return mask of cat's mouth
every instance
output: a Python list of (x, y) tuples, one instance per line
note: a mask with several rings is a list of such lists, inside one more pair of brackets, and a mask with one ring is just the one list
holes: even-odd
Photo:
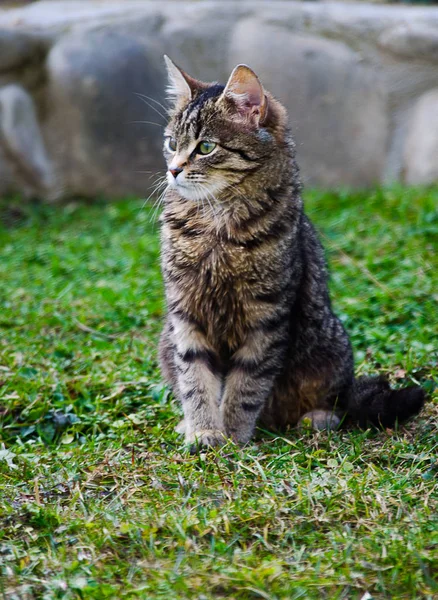
[(183, 181), (181, 177), (174, 177), (168, 170), (167, 179), (169, 187), (173, 189), (178, 191), (184, 198), (186, 194), (193, 192), (193, 184), (188, 183)]

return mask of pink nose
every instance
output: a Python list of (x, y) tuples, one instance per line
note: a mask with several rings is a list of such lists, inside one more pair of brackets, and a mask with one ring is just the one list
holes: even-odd
[(178, 167), (170, 169), (169, 168), (170, 173), (174, 176), (175, 180), (180, 172), (181, 173), (184, 170), (182, 169), (184, 168)]

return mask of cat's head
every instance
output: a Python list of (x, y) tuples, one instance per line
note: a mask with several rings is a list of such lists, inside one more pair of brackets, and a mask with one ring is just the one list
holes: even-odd
[(167, 179), (169, 186), (178, 192), (180, 196), (189, 200), (214, 203), (232, 195), (239, 196), (243, 180), (254, 179), (255, 173), (269, 170), (269, 164), (284, 145), (284, 138), (286, 122), (286, 110), (263, 87), (255, 73), (247, 65), (238, 65), (231, 74), (225, 86), (214, 83), (204, 83), (189, 76), (172, 62), (169, 58), (165, 57), (169, 78), (168, 94), (171, 100), (170, 119), (164, 134), (164, 153), (168, 168)]

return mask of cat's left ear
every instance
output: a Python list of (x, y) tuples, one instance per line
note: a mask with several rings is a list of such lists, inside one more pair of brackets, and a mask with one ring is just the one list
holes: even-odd
[(268, 102), (263, 88), (256, 74), (246, 65), (242, 64), (235, 67), (231, 74), (224, 90), (218, 101), (227, 104), (231, 110), (230, 113), (232, 117), (256, 127), (262, 124), (266, 116)]

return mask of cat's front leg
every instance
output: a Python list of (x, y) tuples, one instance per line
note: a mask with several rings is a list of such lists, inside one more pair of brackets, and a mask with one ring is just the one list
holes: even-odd
[(225, 433), (235, 441), (241, 444), (248, 442), (252, 437), (257, 420), (271, 394), (275, 379), (281, 369), (287, 344), (287, 335), (282, 326), (275, 331), (266, 332), (264, 327), (253, 331), (247, 338), (246, 342), (232, 357), (230, 368), (226, 376), (224, 393), (221, 402), (220, 411)]
[(219, 405), (222, 388), (221, 374), (218, 357), (207, 341), (204, 335), (196, 326), (176, 316), (171, 316), (174, 351), (174, 360), (177, 372), (178, 393), (184, 413), (184, 435), (187, 443), (199, 446), (215, 446), (224, 443), (225, 438), (219, 412)]

